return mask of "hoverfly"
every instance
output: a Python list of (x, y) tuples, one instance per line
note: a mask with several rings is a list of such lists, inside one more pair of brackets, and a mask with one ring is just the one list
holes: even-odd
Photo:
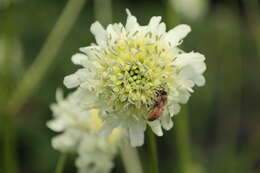
[(155, 103), (151, 109), (147, 117), (148, 121), (153, 121), (160, 117), (163, 114), (165, 105), (167, 104), (167, 92), (163, 90), (158, 90), (156, 93)]

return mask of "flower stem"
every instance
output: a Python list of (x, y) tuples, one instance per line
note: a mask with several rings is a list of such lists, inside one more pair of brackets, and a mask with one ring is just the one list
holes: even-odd
[(151, 173), (159, 173), (158, 165), (157, 152), (157, 148), (156, 139), (151, 129), (149, 127), (148, 132), (148, 148), (151, 155), (151, 156), (150, 160), (151, 158), (150, 165), (151, 165), (150, 170)]
[(55, 171), (55, 173), (62, 173), (64, 169), (67, 157), (67, 154), (66, 153), (62, 153), (60, 156), (58, 161), (57, 164)]
[(121, 146), (120, 145), (121, 155), (122, 159), (125, 167), (126, 173), (143, 173), (141, 163), (138, 154), (137, 150), (129, 145), (130, 144), (125, 144)]
[(1, 32), (1, 41), (3, 41), (3, 49), (1, 49), (2, 53), (3, 63), (1, 67), (0, 74), (0, 80), (1, 78), (0, 86), (1, 90), (0, 97), (0, 126), (0, 130), (1, 142), (0, 140), (1, 148), (1, 156), (0, 156), (2, 171), (6, 173), (18, 173), (18, 166), (16, 148), (16, 133), (15, 122), (9, 114), (6, 109), (6, 101), (9, 97), (12, 90), (12, 87), (14, 83), (14, 73), (13, 64), (14, 59), (19, 57), (14, 56), (14, 50), (15, 30), (16, 26), (14, 21), (16, 21), (16, 10), (15, 5), (11, 4), (3, 10), (3, 17), (1, 17), (2, 23), (1, 31), (3, 31), (3, 35)]
[(11, 97), (9, 101), (9, 110), (13, 115), (18, 111), (26, 100), (33, 92), (39, 85), (44, 75), (47, 71), (50, 66), (53, 62), (56, 55), (58, 51), (65, 39), (72, 27), (80, 12), (84, 5), (87, 0), (68, 0), (68, 1), (59, 18), (53, 29), (45, 42), (43, 46), (32, 65), (29, 68), (19, 83), (17, 88)]
[[(190, 148), (189, 133), (188, 118), (187, 111), (188, 113), (187, 106), (184, 105), (181, 112), (179, 114), (177, 118), (176, 116), (176, 123), (175, 130), (172, 131), (176, 134), (176, 142), (178, 154), (178, 163), (179, 173), (188, 173), (192, 163), (191, 164)], [(167, 21), (170, 25), (174, 26), (181, 22), (181, 16), (179, 16), (175, 10), (174, 5), (174, 4), (170, 2), (170, 0), (166, 1), (165, 0), (167, 7)]]
[[(94, 9), (96, 21), (97, 19), (101, 24), (106, 25), (112, 22), (112, 3), (111, 1), (113, 0), (94, 0)], [(102, 8), (105, 7), (107, 8)]]
[(14, 173), (18, 172), (17, 162), (16, 153), (16, 147), (15, 138), (16, 140), (15, 132), (14, 123), (12, 119), (4, 112), (1, 113), (3, 113), (1, 118), (2, 122), (1, 123), (2, 129), (1, 129), (2, 131), (0, 135), (2, 135), (3, 139), (3, 146), (1, 154), (3, 158), (2, 162), (3, 166), (3, 172), (8, 173)]
[(181, 112), (178, 116), (178, 119), (176, 119), (176, 128), (175, 126), (176, 131), (176, 135), (177, 147), (179, 158), (179, 165), (180, 173), (189, 173), (190, 167), (192, 166), (190, 152), (189, 130), (188, 121), (188, 113), (187, 106), (184, 105)]

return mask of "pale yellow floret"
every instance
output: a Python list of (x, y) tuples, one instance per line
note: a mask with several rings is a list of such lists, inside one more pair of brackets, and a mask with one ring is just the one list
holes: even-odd
[(99, 118), (98, 113), (99, 111), (96, 109), (92, 109), (90, 112), (90, 117), (88, 118), (86, 124), (87, 122), (87, 126), (91, 131), (95, 132), (98, 132), (102, 126), (103, 125), (103, 121)]
[(115, 129), (114, 128), (112, 132), (108, 137), (108, 143), (112, 145), (118, 145), (119, 139), (121, 136), (122, 138), (122, 131), (120, 129), (116, 128)]
[[(93, 108), (90, 112), (90, 117), (88, 118), (86, 124), (87, 122), (87, 127), (93, 132), (99, 132), (99, 131), (104, 123), (99, 117), (98, 115), (99, 111), (100, 110), (94, 109)], [(120, 130), (121, 129), (115, 128), (112, 132), (108, 137), (108, 143), (112, 145), (117, 145), (118, 143), (119, 138), (121, 137), (122, 133)]]
[(101, 67), (97, 73), (102, 82), (102, 88), (103, 92), (101, 93), (104, 98), (108, 100), (108, 103), (111, 103), (119, 105), (129, 102), (139, 108), (145, 105), (149, 105), (153, 104), (156, 90), (169, 90), (174, 81), (174, 76), (176, 69), (171, 65), (174, 57), (166, 50), (170, 48), (161, 43), (156, 36), (152, 35), (151, 33), (147, 34), (140, 33), (117, 40), (114, 43), (108, 42), (107, 47), (100, 55), (99, 63), (101, 64)]

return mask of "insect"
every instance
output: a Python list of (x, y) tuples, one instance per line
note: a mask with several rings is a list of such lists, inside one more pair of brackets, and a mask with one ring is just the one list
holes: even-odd
[(151, 109), (151, 110), (148, 115), (148, 121), (153, 121), (160, 117), (163, 114), (165, 105), (167, 104), (167, 92), (163, 90), (158, 90), (156, 93), (155, 103)]

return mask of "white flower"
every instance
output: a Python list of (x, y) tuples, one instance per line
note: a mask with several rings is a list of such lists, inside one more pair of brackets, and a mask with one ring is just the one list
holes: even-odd
[(207, 0), (172, 0), (170, 1), (177, 13), (187, 19), (191, 20), (195, 20), (200, 18), (206, 13), (208, 4), (207, 5)]
[[(72, 58), (72, 62), (77, 65), (81, 65), (83, 67), (73, 74), (65, 77), (64, 84), (69, 88), (79, 87), (78, 91), (82, 97), (80, 103), (86, 110), (96, 108), (100, 110), (100, 116), (104, 121), (101, 133), (106, 136), (111, 133), (113, 128), (120, 127), (126, 130), (132, 146), (141, 146), (144, 141), (144, 132), (148, 123), (156, 135), (163, 136), (162, 127), (167, 130), (171, 129), (173, 125), (171, 117), (180, 111), (180, 103), (185, 104), (188, 100), (195, 85), (200, 86), (204, 86), (205, 80), (202, 74), (205, 70), (206, 66), (204, 62), (205, 58), (202, 54), (194, 52), (186, 53), (178, 48), (184, 38), (191, 30), (188, 25), (179, 25), (167, 32), (165, 23), (161, 22), (161, 17), (152, 17), (148, 25), (144, 26), (139, 25), (136, 18), (127, 10), (128, 17), (125, 27), (120, 23), (109, 25), (104, 29), (98, 21), (91, 25), (91, 31), (94, 35), (97, 43), (80, 49), (83, 53), (75, 54)], [(156, 105), (156, 100), (158, 91), (163, 91), (167, 92), (167, 103), (161, 116), (157, 119), (153, 121), (148, 121), (147, 116)]]
[(115, 129), (111, 135), (106, 139), (100, 137), (97, 133), (103, 122), (98, 118), (98, 114), (97, 110), (86, 111), (82, 111), (78, 105), (78, 101), (79, 93), (77, 92), (71, 94), (65, 99), (64, 99), (60, 90), (58, 90), (56, 94), (57, 99), (57, 103), (51, 105), (52, 112), (53, 110), (54, 119), (48, 122), (47, 126), (54, 131), (62, 133), (52, 139), (52, 144), (54, 148), (62, 152), (77, 152), (78, 156), (76, 160), (76, 164), (79, 173), (108, 173), (114, 165), (112, 161), (117, 150), (117, 146), (119, 145), (119, 141), (120, 134), (118, 129)]

